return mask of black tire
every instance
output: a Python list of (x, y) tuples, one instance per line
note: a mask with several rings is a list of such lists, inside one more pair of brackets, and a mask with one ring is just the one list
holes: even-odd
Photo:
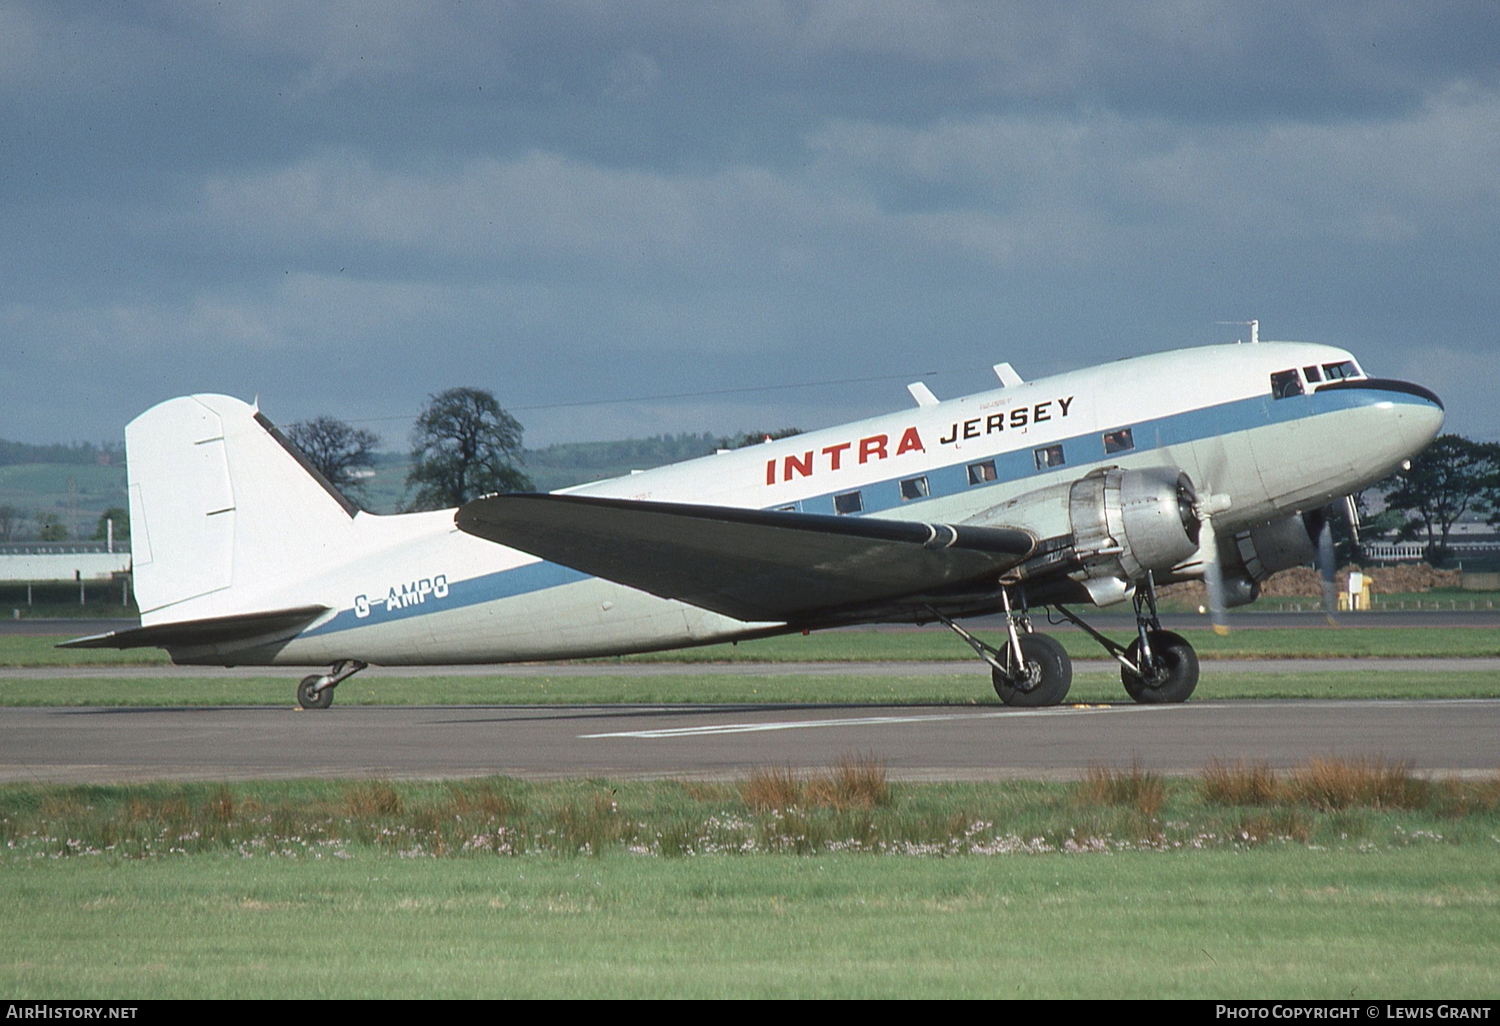
[[(1025, 634), (1019, 639), (1026, 672), (1017, 674), (992, 668), (992, 679), (995, 691), (1005, 704), (1020, 707), (1039, 707), (1057, 705), (1065, 699), (1071, 684), (1072, 674), (1071, 660), (1060, 643), (1048, 636), (1039, 634)], [(1002, 663), (1011, 671), (1014, 656), (1011, 647), (1007, 642), (999, 656)]]
[[(1191, 696), (1199, 680), (1199, 662), (1195, 650), (1181, 635), (1167, 631), (1148, 632), (1148, 639), (1159, 668), (1155, 678), (1144, 678), (1122, 667), (1121, 672), (1122, 683), (1132, 699), (1141, 704), (1167, 704), (1184, 702)], [(1140, 643), (1138, 639), (1127, 648), (1127, 658), (1138, 664)]]
[(303, 678), (297, 687), (297, 698), (301, 707), (305, 709), (325, 709), (331, 706), (334, 695), (334, 687), (328, 687), (318, 690), (316, 685), (323, 679), (323, 675), (314, 674)]

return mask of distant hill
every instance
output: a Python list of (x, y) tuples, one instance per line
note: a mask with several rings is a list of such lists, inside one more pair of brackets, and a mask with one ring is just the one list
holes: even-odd
[[(709, 433), (658, 436), (644, 439), (560, 444), (523, 452), (522, 469), (540, 491), (550, 491), (578, 484), (627, 475), (633, 470), (642, 470), (713, 453), (723, 440)], [(396, 513), (407, 496), (405, 480), (411, 466), (406, 453), (378, 453), (373, 475), (364, 479), (364, 504), (374, 512)]]
[(0, 466), (43, 464), (122, 466), (124, 462), (124, 445), (119, 443), (105, 443), (100, 446), (85, 442), (62, 444), (37, 445), (0, 439)]
[[(23, 512), (32, 526), (36, 512), (58, 513), (73, 537), (90, 537), (103, 510), (127, 505), (124, 446), (79, 443), (44, 446), (0, 441), (0, 502)], [(766, 436), (764, 432), (748, 432), (729, 438), (707, 433), (664, 435), (640, 439), (558, 444), (524, 452), (522, 468), (539, 491), (551, 491), (584, 483), (628, 475), (633, 470), (645, 470), (710, 454), (719, 449), (758, 443)], [(406, 478), (411, 465), (407, 453), (376, 453), (373, 473), (363, 479), (363, 494), (354, 497), (367, 508), (378, 513), (398, 513), (407, 497)], [(797, 433), (795, 428), (770, 433), (777, 438)]]
[[(522, 469), (540, 492), (547, 492), (589, 482), (625, 476), (636, 470), (645, 470), (710, 454), (720, 449), (760, 443), (767, 433), (751, 432), (728, 438), (705, 432), (701, 434), (665, 434), (648, 438), (560, 444), (524, 451)], [(398, 512), (406, 496), (405, 479), (410, 467), (409, 457), (402, 453), (378, 453), (373, 475), (365, 479), (364, 498), (366, 507), (378, 513)], [(783, 429), (770, 433), (776, 439), (798, 433), (797, 429)]]
[(711, 454), (722, 445), (722, 439), (709, 433), (664, 435), (649, 438), (599, 442), (557, 444), (538, 450), (527, 450), (524, 454), (523, 470), (532, 480), (538, 490), (545, 492), (588, 482), (628, 475), (633, 470), (643, 470)]

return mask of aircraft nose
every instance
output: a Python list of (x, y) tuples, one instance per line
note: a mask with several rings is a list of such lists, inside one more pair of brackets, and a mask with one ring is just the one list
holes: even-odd
[(1380, 431), (1390, 448), (1405, 458), (1424, 449), (1441, 430), (1445, 419), (1444, 404), (1435, 393), (1421, 385), (1392, 379), (1365, 378), (1344, 380), (1319, 387), (1316, 392), (1358, 396), (1356, 404), (1382, 412)]
[(1411, 453), (1420, 452), (1440, 433), (1445, 421), (1445, 407), (1437, 395), (1424, 387), (1405, 382), (1390, 382), (1402, 386), (1402, 397), (1405, 401), (1393, 402), (1391, 408), (1396, 430)]
[[(1351, 413), (1351, 419), (1342, 422), (1338, 448), (1354, 477), (1373, 480), (1388, 474), (1396, 465), (1422, 451), (1442, 429), (1445, 415), (1442, 402), (1436, 394), (1423, 386), (1398, 380), (1365, 378), (1344, 380), (1322, 385), (1314, 394), (1326, 397)], [(1262, 475), (1274, 474), (1275, 458), (1262, 467)]]

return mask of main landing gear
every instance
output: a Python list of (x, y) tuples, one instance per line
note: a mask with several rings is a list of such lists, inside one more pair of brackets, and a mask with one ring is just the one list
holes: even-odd
[(297, 698), (300, 706), (304, 709), (325, 709), (332, 705), (334, 694), (334, 688), (340, 683), (361, 670), (367, 667), (367, 663), (357, 660), (343, 660), (333, 664), (328, 674), (314, 674), (303, 678), (297, 688)]
[[(1149, 573), (1134, 596), (1137, 636), (1129, 646), (1122, 646), (1098, 632), (1069, 609), (1055, 604), (1056, 612), (1098, 641), (1120, 664), (1123, 687), (1134, 701), (1145, 704), (1182, 703), (1193, 693), (1200, 675), (1196, 652), (1184, 638), (1161, 627), (1156, 608), (1153, 579)], [(1058, 641), (1035, 632), (1027, 609), (1012, 609), (1009, 588), (1002, 587), (1001, 595), (1006, 617), (1007, 641), (1002, 649), (991, 647), (934, 608), (931, 612), (965, 641), (990, 666), (994, 689), (1005, 704), (1022, 707), (1038, 707), (1060, 704), (1067, 695), (1072, 679), (1071, 659)]]

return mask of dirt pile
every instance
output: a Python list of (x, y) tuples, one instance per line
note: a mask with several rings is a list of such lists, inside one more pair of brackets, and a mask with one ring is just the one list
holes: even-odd
[[(1370, 578), (1372, 591), (1377, 594), (1420, 593), (1436, 589), (1456, 589), (1462, 586), (1463, 572), (1459, 570), (1440, 570), (1425, 564), (1411, 564), (1386, 567), (1367, 568), (1360, 571)], [(1317, 571), (1309, 567), (1297, 567), (1274, 575), (1261, 584), (1261, 595), (1269, 597), (1321, 597), (1321, 580)], [(1201, 582), (1187, 582), (1160, 587), (1159, 594), (1164, 598), (1173, 598), (1200, 603), (1205, 600), (1205, 591)], [(1346, 591), (1349, 571), (1361, 569), (1350, 564), (1337, 573), (1338, 590)]]

